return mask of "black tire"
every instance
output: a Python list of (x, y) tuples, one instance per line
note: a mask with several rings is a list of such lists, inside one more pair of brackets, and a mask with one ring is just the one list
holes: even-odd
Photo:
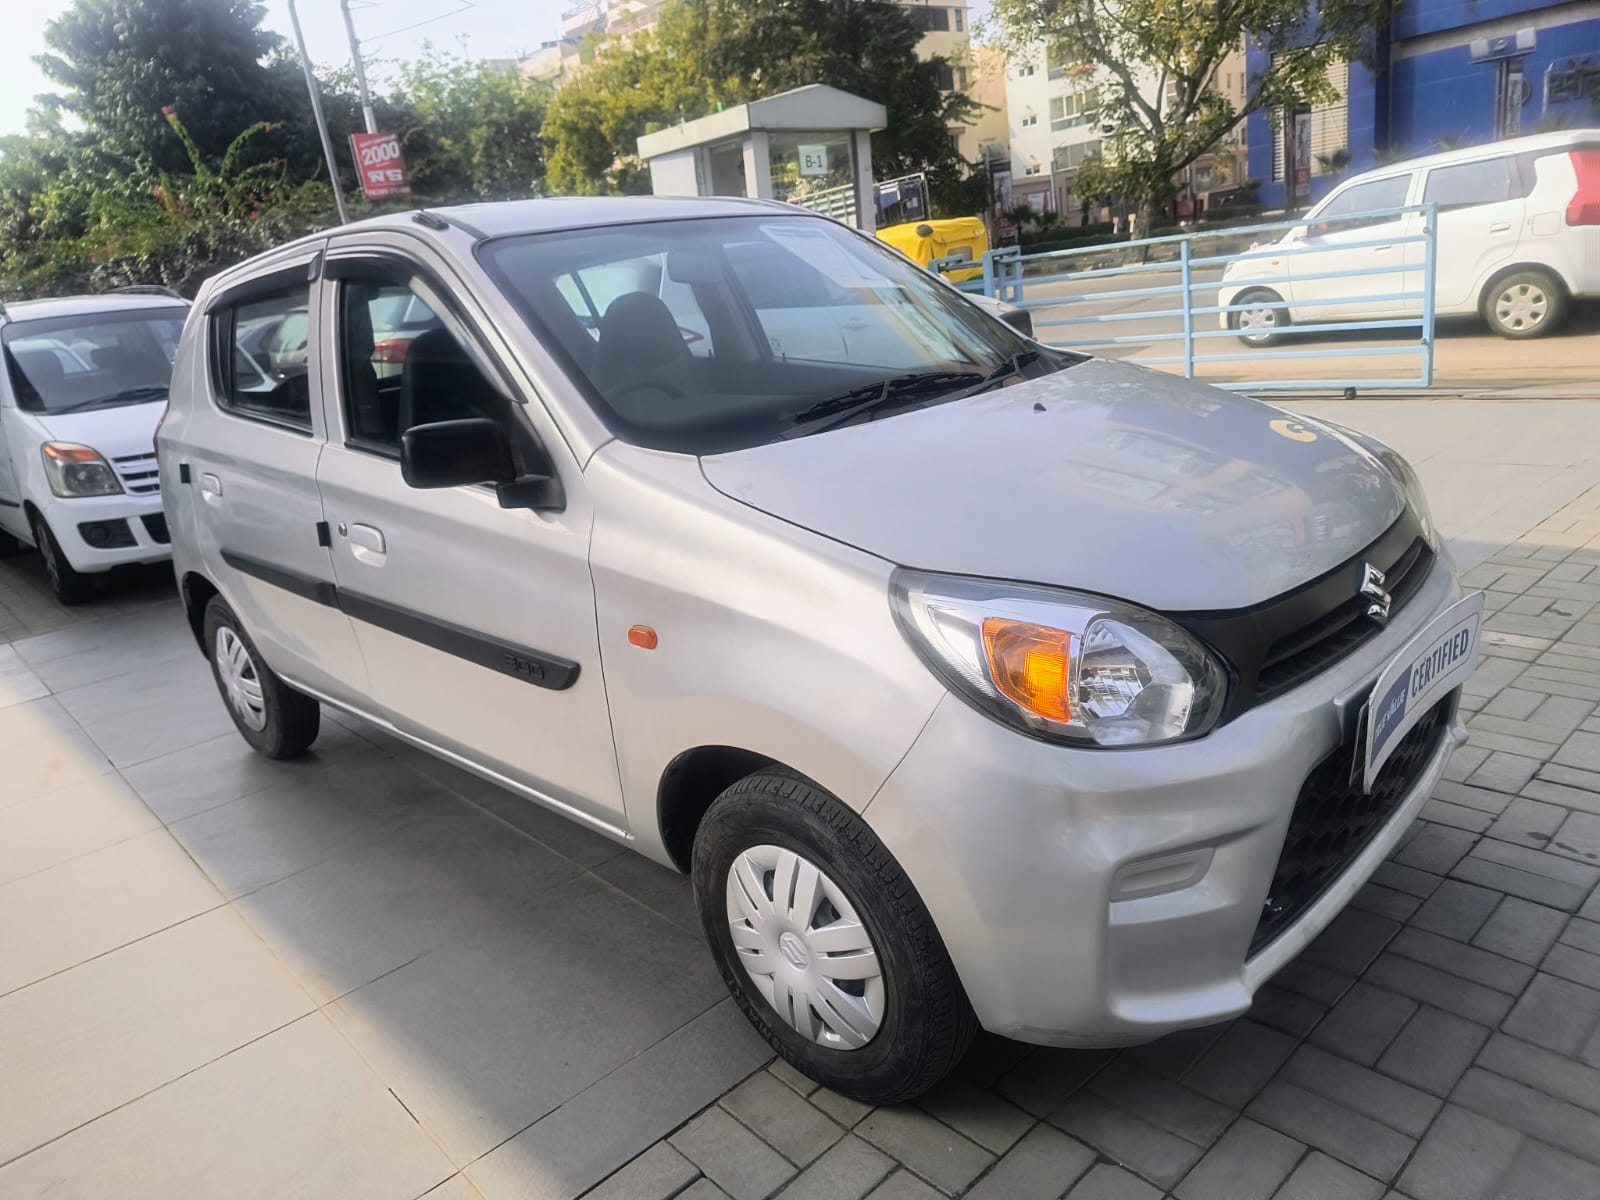
[[(1264, 348), (1280, 343), (1283, 339), (1283, 332), (1291, 323), (1287, 308), (1262, 309), (1264, 316), (1270, 323), (1268, 332), (1249, 332), (1244, 329), (1244, 321), (1250, 314), (1240, 311), (1229, 312), (1229, 327), (1236, 331), (1240, 341), (1254, 348)], [(1283, 304), (1283, 297), (1269, 288), (1251, 288), (1233, 300), (1231, 304), (1247, 304), (1257, 302), (1264, 304)]]
[[(285, 684), (265, 662), (237, 618), (221, 597), (212, 597), (204, 611), (204, 644), (222, 700), (242, 737), (261, 755), (273, 759), (286, 759), (302, 755), (317, 738), (320, 726), (320, 703)], [(246, 676), (259, 686), (261, 707), (259, 727), (241, 711), (241, 702), (233, 695), (222, 664), (220, 642), (223, 631), (248, 659)]]
[[(908, 877), (858, 814), (796, 774), (775, 770), (750, 775), (721, 793), (697, 830), (693, 856), (693, 878), (698, 909), (719, 970), (745, 1015), (789, 1064), (833, 1090), (871, 1105), (907, 1101), (934, 1086), (958, 1064), (978, 1029), (976, 1019), (933, 921)], [(821, 869), (840, 888), (870, 937), (882, 976), (883, 1012), (875, 1035), (858, 1049), (835, 1049), (819, 1044), (787, 1023), (751, 980), (735, 947), (728, 914), (727, 884), (730, 870), (743, 852), (761, 845), (794, 851)]]
[(95, 595), (96, 589), (94, 576), (75, 571), (42, 516), (35, 512), (30, 516), (36, 545), (45, 563), (47, 576), (53, 592), (61, 604), (71, 607), (85, 603)]
[(1542, 337), (1558, 329), (1567, 317), (1569, 301), (1565, 288), (1557, 278), (1542, 270), (1526, 269), (1516, 271), (1496, 281), (1485, 290), (1480, 302), (1480, 313), (1492, 332), (1509, 339), (1520, 340)]

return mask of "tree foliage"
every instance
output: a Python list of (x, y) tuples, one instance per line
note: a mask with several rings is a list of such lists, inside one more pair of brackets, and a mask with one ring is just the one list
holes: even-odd
[(551, 189), (579, 193), (649, 190), (648, 174), (637, 158), (636, 142), (644, 134), (809, 83), (825, 83), (886, 105), (887, 128), (873, 136), (873, 167), (880, 179), (925, 170), (938, 200), (967, 216), (984, 201), (963, 188), (971, 172), (950, 143), (948, 128), (974, 119), (978, 108), (964, 93), (940, 91), (941, 60), (917, 58), (921, 32), (908, 9), (893, 0), (679, 0), (650, 33), (628, 42), (596, 46), (591, 67), (553, 97), (545, 123)]
[[(185, 290), (234, 261), (336, 221), (333, 199), (298, 60), (261, 24), (266, 9), (254, 0), (75, 0), (45, 29), (49, 53), (39, 60), (56, 89), (32, 110), (26, 136), (0, 137), (0, 296), (51, 294), (136, 282), (162, 283)], [(401, 135), (413, 184), (412, 204), (443, 204), (567, 192), (648, 191), (648, 176), (634, 154), (639, 134), (804, 83), (823, 81), (879, 100), (889, 107), (891, 130), (875, 138), (874, 159), (880, 175), (925, 168), (948, 197), (968, 185), (945, 128), (972, 115), (970, 101), (938, 92), (938, 65), (916, 60), (917, 29), (893, 0), (679, 0), (651, 36), (602, 48), (591, 71), (558, 94), (517, 74), (432, 49), (396, 70), (384, 93), (372, 97), (381, 128)], [(338, 181), (355, 216), (375, 209), (359, 197), (347, 136), (363, 127), (352, 70), (321, 72), (318, 84), (336, 152)]]
[[(1075, 187), (1087, 196), (1106, 192), (1142, 206), (1146, 214), (1177, 194), (1179, 173), (1209, 152), (1251, 112), (1331, 101), (1337, 94), (1327, 79), (1330, 64), (1370, 59), (1374, 31), (1387, 25), (1396, 0), (995, 0), (991, 20), (1010, 53), (1037, 58), (1048, 47), (1099, 88), (1101, 120), (1110, 126), (1102, 159), (1080, 170)], [(1235, 104), (1218, 81), (1222, 68), (1247, 40), (1270, 55), (1270, 65), (1247, 79), (1242, 104)]]
[(420, 58), (400, 65), (388, 100), (397, 112), (392, 127), (401, 131), (415, 194), (422, 199), (446, 201), (460, 199), (501, 200), (541, 194), (544, 190), (545, 164), (540, 132), (551, 93), (549, 86), (526, 79), (518, 73), (429, 47)]

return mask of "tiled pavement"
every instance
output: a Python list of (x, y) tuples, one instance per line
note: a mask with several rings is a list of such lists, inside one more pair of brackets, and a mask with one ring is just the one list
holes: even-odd
[[(679, 878), (355, 724), (331, 723), (308, 762), (272, 765), (250, 757), (229, 726), (162, 584), (116, 589), (111, 610), (37, 611), (0, 651), (0, 1196), (521, 1198), (812, 1197), (1260, 1200), (1587, 1200), (1600, 1193), (1600, 589), (1600, 469), (1565, 470), (1561, 510), (1509, 547), (1496, 534), (1528, 504), (1525, 493), (1484, 501), (1443, 464), (1438, 515), (1489, 596), (1489, 658), (1469, 690), (1473, 736), (1410, 836), (1346, 915), (1260, 994), (1247, 1018), (1120, 1054), (1042, 1051), (985, 1038), (952, 1081), (914, 1106), (869, 1111), (777, 1067), (719, 991)], [(27, 559), (0, 565), (0, 588), (38, 590)]]

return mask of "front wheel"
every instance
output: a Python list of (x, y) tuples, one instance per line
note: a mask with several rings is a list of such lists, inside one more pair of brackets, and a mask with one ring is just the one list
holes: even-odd
[(1288, 310), (1281, 296), (1270, 289), (1261, 288), (1249, 290), (1233, 300), (1232, 304), (1252, 306), (1229, 313), (1229, 326), (1238, 333), (1239, 340), (1252, 347), (1268, 347), (1281, 341), (1283, 331), (1290, 323)]
[(1515, 272), (1492, 285), (1485, 293), (1482, 304), (1482, 315), (1493, 332), (1509, 339), (1525, 339), (1539, 337), (1554, 331), (1565, 317), (1567, 305), (1566, 292), (1559, 282), (1545, 272), (1531, 269)]
[(266, 664), (231, 610), (219, 596), (211, 598), (204, 613), (205, 643), (219, 692), (240, 734), (258, 753), (273, 759), (292, 758), (305, 752), (316, 739), (320, 724), (319, 702), (291, 688)]
[(776, 770), (752, 775), (725, 790), (707, 813), (696, 835), (692, 871), (700, 915), (722, 976), (747, 1017), (790, 1064), (828, 1087), (868, 1104), (907, 1101), (932, 1087), (958, 1063), (976, 1033), (976, 1020), (932, 918), (892, 856), (856, 813), (800, 776)]
[(86, 603), (95, 593), (94, 577), (74, 569), (42, 516), (34, 512), (31, 519), (36, 545), (44, 561), (49, 582), (56, 597), (64, 606), (74, 606)]

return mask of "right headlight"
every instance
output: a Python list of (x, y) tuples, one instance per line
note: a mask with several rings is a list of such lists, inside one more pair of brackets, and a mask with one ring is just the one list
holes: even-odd
[(72, 498), (120, 494), (124, 491), (115, 473), (100, 453), (89, 447), (67, 442), (46, 442), (41, 447), (42, 459), (51, 490), (57, 497)]
[(1087, 747), (1146, 746), (1194, 738), (1213, 728), (1223, 709), (1227, 674), (1215, 655), (1181, 627), (1147, 610), (1101, 597), (1043, 587), (900, 570), (892, 583), (893, 605), (900, 628), (921, 657), (959, 696), (985, 713), (1032, 736)]

